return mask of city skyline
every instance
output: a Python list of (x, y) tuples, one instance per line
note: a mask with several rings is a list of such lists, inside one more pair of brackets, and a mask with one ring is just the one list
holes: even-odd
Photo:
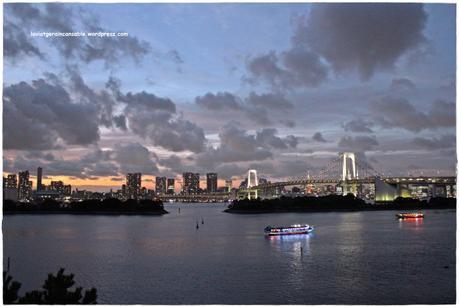
[[(89, 192), (108, 192), (112, 190), (120, 190), (125, 186), (129, 186), (130, 176), (139, 174), (142, 179), (134, 179), (139, 182), (137, 189), (144, 188), (155, 191), (155, 194), (171, 194), (183, 192), (187, 190), (184, 177), (188, 174), (196, 175), (194, 173), (184, 172), (172, 178), (167, 177), (146, 175), (141, 173), (129, 173), (125, 174), (123, 181), (121, 181), (119, 186), (105, 190), (95, 190)], [(63, 185), (63, 181), (58, 179), (60, 177), (43, 176), (43, 167), (37, 167), (36, 176), (28, 170), (21, 171), (18, 173), (11, 173), (7, 174), (3, 177), (4, 183), (4, 188), (14, 188), (19, 192), (21, 185), (21, 174), (25, 174), (26, 178), (22, 180), (26, 184), (26, 188), (32, 192), (36, 192), (54, 189), (53, 185), (58, 184)], [(204, 178), (199, 178), (199, 173), (195, 173), (198, 175), (198, 188), (201, 191), (208, 191), (212, 193), (217, 192), (217, 189), (228, 188), (228, 182), (231, 182), (231, 189), (237, 182), (237, 187), (242, 181), (234, 181), (231, 179), (226, 179), (218, 178), (218, 173), (206, 173)], [(66, 187), (73, 192), (70, 185), (64, 185)], [(150, 177), (154, 178), (153, 182)], [(28, 198), (32, 198), (31, 194)], [(44, 182), (43, 178), (47, 179)]]
[[(455, 4), (358, 4), (358, 10), (351, 4), (109, 4), (29, 4), (5, 3), (4, 106), (4, 175), (31, 170), (30, 180), (36, 185), (35, 169), (42, 166), (45, 185), (49, 176), (78, 188), (102, 191), (120, 187), (127, 173), (141, 172), (147, 187), (155, 187), (155, 177), (180, 178), (183, 172), (201, 173), (201, 186), (206, 173), (218, 172), (218, 186), (225, 186), (225, 179), (243, 180), (248, 169), (257, 168), (259, 175), (273, 180), (300, 175), (320, 169), (340, 151), (357, 152), (377, 168), (396, 176), (416, 172), (428, 175), (455, 175), (456, 156), (455, 143)], [(29, 31), (75, 31), (127, 31), (130, 37), (117, 39), (99, 38), (31, 38)], [(121, 19), (117, 16), (122, 10), (132, 18)], [(362, 26), (357, 29), (348, 20), (354, 20)]]

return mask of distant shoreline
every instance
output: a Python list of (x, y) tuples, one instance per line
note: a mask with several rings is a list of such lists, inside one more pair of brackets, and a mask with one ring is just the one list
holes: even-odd
[(420, 208), (414, 207), (404, 208), (374, 207), (376, 208), (352, 209), (330, 209), (314, 210), (306, 209), (300, 210), (302, 209), (292, 210), (278, 210), (274, 211), (266, 210), (253, 211), (232, 209), (226, 209), (222, 212), (238, 214), (252, 214), (273, 213), (323, 213), (344, 212), (348, 213), (353, 212), (378, 211), (410, 211), (414, 210), (418, 211), (423, 210), (456, 210), (456, 207), (439, 207), (435, 208), (431, 207), (425, 208)]
[(138, 216), (142, 215), (147, 216), (156, 216), (160, 215), (169, 214), (165, 209), (164, 211), (152, 212), (123, 212), (119, 211), (109, 212), (100, 211), (88, 212), (64, 211), (4, 211), (3, 214), (4, 216), (9, 215), (56, 215), (60, 214), (65, 215), (65, 214), (70, 215), (102, 215), (117, 216), (128, 215), (132, 216), (134, 215)]
[(71, 202), (66, 204), (50, 199), (34, 203), (22, 203), (9, 200), (5, 200), (3, 204), (3, 215), (30, 214), (39, 215), (42, 214), (61, 214), (84, 215), (157, 215), (161, 215), (169, 213), (169, 212), (165, 210), (162, 201), (145, 200), (147, 199), (141, 200), (130, 199), (123, 202), (117, 199), (96, 200), (86, 200), (79, 202)]
[(372, 211), (397, 210), (402, 211), (437, 209), (456, 209), (456, 198), (432, 198), (429, 202), (408, 198), (398, 198), (394, 201), (374, 204), (372, 205), (367, 204), (362, 200), (350, 195), (345, 196), (331, 195), (320, 197), (300, 197), (294, 198), (282, 197), (277, 199), (255, 200), (250, 200), (246, 199), (233, 202), (224, 212), (228, 213), (243, 214), (274, 213), (282, 213), (295, 212), (299, 213), (312, 212), (349, 212)]

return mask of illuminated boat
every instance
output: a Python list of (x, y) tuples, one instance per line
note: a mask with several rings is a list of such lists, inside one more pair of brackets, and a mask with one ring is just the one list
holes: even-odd
[(303, 234), (307, 234), (313, 231), (314, 227), (307, 225), (292, 225), (290, 226), (280, 226), (282, 227), (274, 226), (267, 226), (264, 231), (266, 235), (272, 236), (277, 235), (292, 235)]
[(396, 217), (400, 219), (411, 219), (424, 218), (424, 214), (420, 213), (400, 213), (396, 214)]

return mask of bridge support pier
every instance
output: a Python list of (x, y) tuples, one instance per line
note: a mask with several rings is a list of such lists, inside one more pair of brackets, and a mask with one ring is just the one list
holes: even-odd
[(249, 201), (251, 199), (257, 199), (258, 197), (258, 190), (256, 189), (252, 190), (248, 190), (248, 197)]
[(350, 193), (354, 195), (354, 196), (358, 196), (359, 185), (355, 183), (348, 183), (345, 181), (343, 181), (342, 184), (342, 195), (344, 196)]

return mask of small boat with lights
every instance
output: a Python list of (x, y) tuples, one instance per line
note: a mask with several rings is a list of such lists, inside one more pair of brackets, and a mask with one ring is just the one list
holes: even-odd
[(290, 226), (267, 226), (264, 231), (266, 235), (272, 236), (279, 235), (292, 235), (303, 234), (307, 234), (313, 231), (314, 227), (313, 226), (305, 225), (292, 225)]
[(411, 219), (424, 218), (424, 214), (422, 213), (400, 213), (396, 214), (396, 217), (400, 219)]

